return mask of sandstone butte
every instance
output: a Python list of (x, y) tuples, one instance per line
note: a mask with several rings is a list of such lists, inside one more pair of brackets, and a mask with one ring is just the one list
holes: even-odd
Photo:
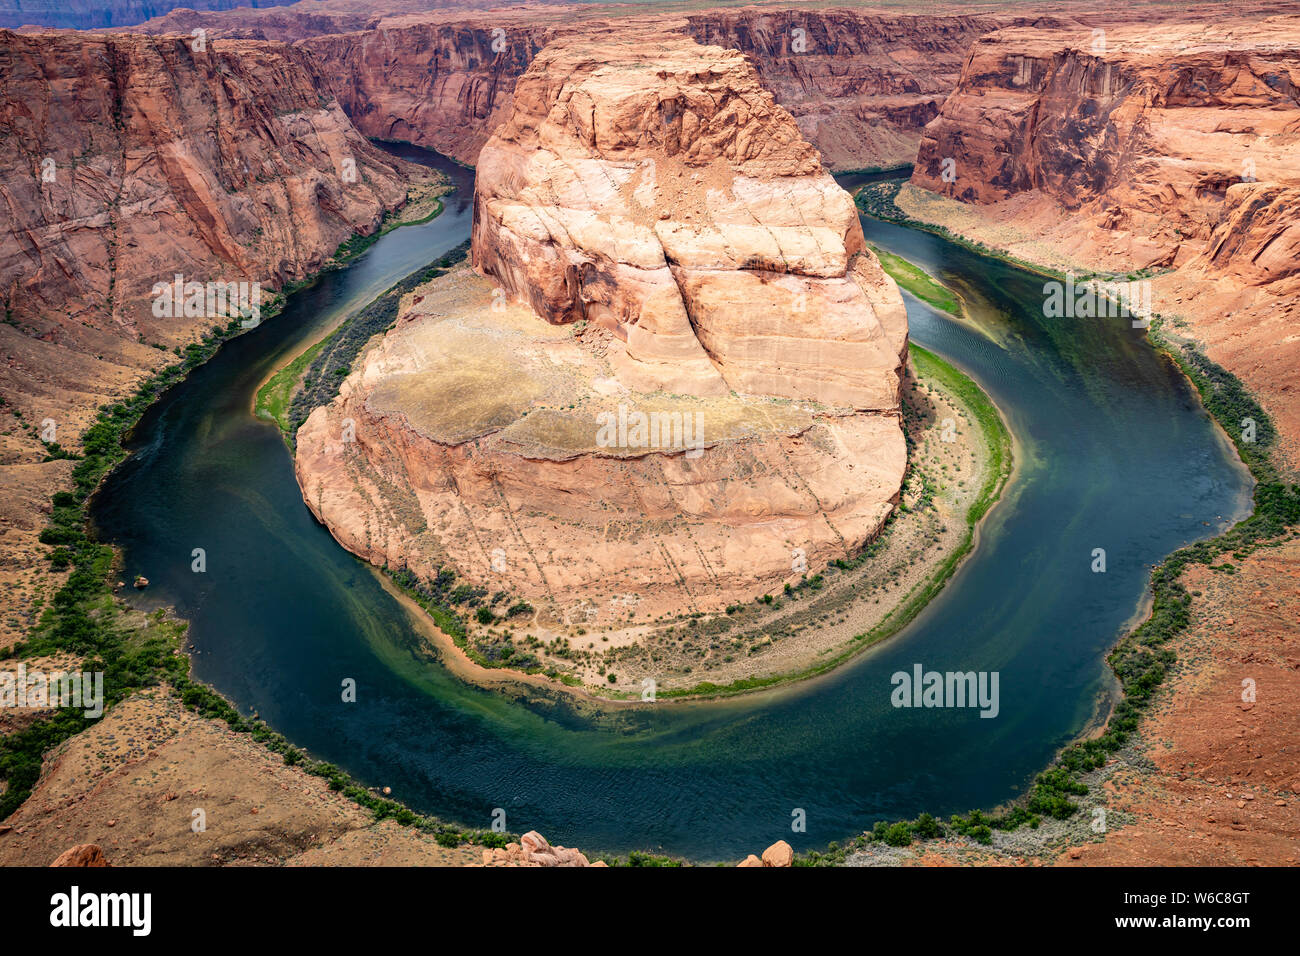
[[(853, 205), (741, 54), (668, 34), (554, 43), (540, 54), (517, 84), (511, 116), (484, 148), (477, 167), (472, 252), (477, 275), (465, 269), (415, 290), (393, 329), (359, 361), (332, 405), (316, 409), (298, 432), (296, 469), (306, 502), (345, 547), (379, 565), (408, 568), (428, 579), (447, 566), (467, 582), (529, 601), (547, 621), (606, 628), (689, 612), (711, 612), (797, 577), (791, 553), (801, 548), (809, 566), (852, 552), (876, 533), (896, 502), (907, 458), (898, 409), (908, 327), (900, 293), (867, 249)], [(679, 415), (688, 429), (602, 441), (600, 422), (617, 420), (621, 414)]]
[[(47, 565), (34, 537), (45, 524), (50, 494), (66, 485), (72, 461), (43, 461), (47, 452), (27, 426), (53, 420), (59, 445), (73, 449), (102, 404), (130, 395), (143, 375), (177, 361), (176, 354), (219, 320), (154, 316), (152, 286), (182, 273), (188, 281), (261, 282), (264, 294), (318, 271), (353, 232), (374, 232), (385, 211), (403, 203), (414, 168), (379, 151), (362, 137), (336, 102), (320, 91), (325, 85), (307, 53), (290, 47), (254, 41), (213, 40), (201, 51), (190, 48), (189, 38), (0, 32), (0, 311), (0, 395), (8, 423), (0, 440), (0, 529), (6, 541), (7, 569)], [(355, 177), (345, 176), (345, 159), (355, 162)]]
[[(1208, 355), (1242, 377), (1275, 417), (1283, 440), (1281, 451), (1292, 467), (1300, 466), (1300, 338), (1293, 333), (1300, 314), (1300, 152), (1300, 17), (1290, 15), (1206, 28), (1200, 25), (1122, 26), (1098, 34), (1078, 29), (1003, 29), (976, 41), (956, 88), (923, 136), (912, 182), (921, 187), (981, 208), (984, 221), (1008, 227), (982, 236), (1031, 260), (1051, 248), (1084, 268), (1152, 273), (1152, 309), (1182, 322), (1206, 346)], [(945, 159), (952, 159), (950, 178), (943, 177)]]

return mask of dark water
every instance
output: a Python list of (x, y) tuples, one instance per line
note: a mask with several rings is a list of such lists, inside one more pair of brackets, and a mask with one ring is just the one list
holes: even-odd
[[(288, 454), (274, 428), (249, 414), (253, 392), (265, 375), (337, 316), (462, 241), (469, 231), (469, 174), (452, 167), (461, 187), (439, 220), (389, 233), (351, 267), (296, 295), (281, 316), (229, 344), (149, 412), (138, 431), (133, 457), (110, 478), (94, 510), (101, 536), (122, 546), (128, 574), (145, 573), (153, 583), (140, 602), (172, 605), (192, 622), (196, 674), (297, 743), (425, 811), (476, 826), (489, 826), (494, 807), (504, 808), (511, 830), (539, 829), (554, 841), (591, 850), (659, 849), (699, 859), (735, 858), (784, 837), (798, 848), (826, 845), (885, 819), (989, 807), (1013, 797), (1090, 720), (1112, 683), (1102, 658), (1142, 599), (1149, 565), (1184, 543), (1214, 533), (1242, 511), (1246, 481), (1182, 379), (1120, 320), (1047, 320), (1040, 314), (1042, 280), (917, 232), (867, 220), (869, 238), (939, 273), (961, 289), (991, 334), (981, 335), (909, 301), (913, 339), (959, 362), (990, 391), (1022, 440), (1019, 475), (984, 527), (981, 546), (943, 593), (906, 631), (831, 675), (782, 690), (720, 702), (602, 710), (534, 690), (508, 695), (470, 687), (413, 651), (420, 639), (405, 610), (315, 522), (301, 501)], [(1000, 715), (982, 720), (974, 710), (894, 709), (890, 676), (919, 662), (936, 670), (1000, 671)], [(1093, 548), (1106, 548), (1108, 573), (1090, 573)], [(207, 573), (189, 570), (195, 546), (207, 549)], [(357, 680), (359, 702), (340, 702), (344, 678)], [(794, 809), (806, 811), (807, 833), (790, 832)]]

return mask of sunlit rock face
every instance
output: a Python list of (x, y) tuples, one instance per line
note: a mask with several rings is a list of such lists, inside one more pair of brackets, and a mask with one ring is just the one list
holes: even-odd
[(519, 82), (511, 115), (483, 150), (476, 175), (473, 263), (415, 290), (393, 328), (357, 362), (334, 403), (316, 410), (298, 432), (297, 472), (307, 503), (345, 546), (373, 562), (428, 577), (453, 568), (459, 580), (530, 602), (534, 633), (567, 626), (629, 633), (644, 624), (746, 601), (860, 546), (876, 534), (894, 507), (907, 461), (898, 402), (908, 334), (901, 295), (867, 250), (850, 199), (821, 168), (818, 156), (740, 55), (673, 36), (640, 35), (615, 42), (557, 42), (541, 52)]
[(513, 113), (479, 154), (472, 253), (476, 267), (551, 323), (590, 321), (612, 333), (611, 356), (621, 382), (628, 387), (710, 396), (731, 391), (806, 399), (863, 409), (896, 408), (907, 321), (896, 291), (865, 247), (852, 199), (830, 177), (788, 113), (776, 104), (742, 54), (663, 35), (591, 43), (556, 43), (542, 52), (518, 82)]
[(1014, 228), (1094, 269), (1124, 273), (1146, 269), (1153, 311), (1177, 321), (1205, 346), (1210, 357), (1236, 373), (1264, 400), (1280, 431), (1282, 458), (1300, 466), (1300, 405), (1293, 398), (1300, 381), (1300, 340), (1293, 333), (1300, 316), (1300, 229), (1295, 222), (1300, 186), (1300, 97), (1300, 18), (1256, 15), (1218, 23), (1107, 24), (1105, 30), (1080, 25), (999, 29), (975, 42), (956, 88), (923, 136), (912, 184), (978, 207), (984, 220)]

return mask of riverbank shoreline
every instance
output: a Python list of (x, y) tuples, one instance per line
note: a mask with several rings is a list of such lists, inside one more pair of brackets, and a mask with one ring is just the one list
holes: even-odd
[[(39, 660), (55, 654), (75, 653), (78, 660), (91, 660), (106, 673), (103, 716), (90, 720), (76, 708), (54, 709), (13, 726), (0, 740), (0, 764), (6, 769), (0, 793), (0, 822), (28, 810), (38, 785), (70, 785), (69, 781), (50, 783), (50, 762), (62, 759), (88, 733), (146, 698), (162, 700), (182, 735), (198, 734), (224, 754), (238, 740), (237, 761), (280, 756), (287, 774), (319, 781), (353, 807), (346, 830), (354, 834), (380, 827), (392, 818), (415, 840), (402, 848), (429, 865), (465, 864), (468, 858), (448, 856), (444, 850), (467, 845), (504, 846), (510, 834), (464, 828), (421, 815), (359, 783), (330, 763), (315, 761), (256, 717), (244, 717), (230, 700), (192, 675), (192, 659), (186, 635), (189, 623), (167, 607), (144, 613), (128, 604), (111, 582), (121, 574), (121, 551), (97, 540), (90, 511), (105, 482), (131, 454), (126, 448), (147, 411), (248, 329), (236, 321), (214, 328), (181, 356), (181, 361), (152, 373), (144, 372), (129, 396), (103, 410), (82, 437), (82, 450), (71, 473), (72, 488), (54, 492), (51, 518), (40, 543), (56, 546), (51, 558), (68, 570), (36, 625), (19, 641), (0, 649), (0, 660)], [(293, 295), (352, 262), (369, 243), (357, 245), (358, 231), (315, 274), (281, 289), (263, 310), (262, 323), (280, 316)], [(449, 182), (430, 168), (417, 182), (439, 193), (425, 198), (435, 205), (431, 214), (375, 228), (374, 239), (399, 227), (428, 221), (441, 213)], [(39, 818), (35, 809), (26, 824), (0, 826), (0, 856), (6, 855)], [(285, 822), (285, 848), (302, 846), (308, 830), (321, 824), (309, 815), (297, 827), (292, 820)], [(382, 841), (388, 850), (405, 839), (385, 827)], [(228, 780), (237, 793), (242, 779), (257, 772), (250, 765)], [(174, 862), (205, 863), (201, 848)], [(67, 799), (67, 793), (46, 793), (45, 806)], [(340, 859), (358, 859), (356, 848), (340, 853)], [(111, 781), (104, 781), (100, 793), (111, 789)], [(255, 835), (250, 846), (263, 842)]]
[[(531, 673), (509, 667), (488, 667), (475, 657), (431, 615), (417, 594), (376, 569), (389, 593), (400, 594), (408, 608), (419, 609), (431, 626), (428, 630), (446, 664), (463, 679), (484, 687), (509, 683), (543, 687), (563, 694), (608, 705), (638, 705), (643, 703), (678, 702), (687, 703), (755, 695), (787, 688), (831, 674), (897, 634), (935, 601), (979, 546), (981, 528), (1017, 475), (1018, 442), (993, 400), (964, 372), (950, 362), (913, 344), (912, 348), (926, 356), (924, 360), (947, 370), (953, 381), (963, 382), (988, 404), (982, 420), (989, 427), (984, 440), (997, 445), (993, 463), (979, 473), (985, 487), (969, 507), (963, 522), (966, 530), (953, 545), (934, 557), (926, 571), (907, 583), (905, 592), (873, 621), (874, 625), (829, 650), (832, 657), (804, 668), (753, 678), (743, 678), (728, 687), (704, 683), (705, 689), (692, 688), (660, 690), (648, 701), (629, 694), (603, 693), (600, 685), (574, 685), (537, 672)], [(892, 517), (879, 537), (885, 537), (891, 528)], [(815, 656), (824, 656), (829, 651), (822, 648)]]
[[(1154, 350), (1172, 363), (1201, 399), (1217, 440), (1232, 447), (1237, 463), (1252, 480), (1244, 515), (1221, 533), (1177, 549), (1151, 570), (1149, 589), (1105, 658), (1119, 686), (1119, 697), (1067, 743), (1023, 796), (989, 812), (954, 816), (947, 827), (925, 814), (916, 820), (885, 823), (828, 853), (812, 853), (797, 861), (806, 865), (936, 865), (959, 858), (962, 863), (1001, 864), (1069, 863), (1087, 858), (1087, 862), (1156, 862), (1150, 854), (1158, 847), (1170, 856), (1164, 822), (1151, 814), (1161, 801), (1130, 799), (1107, 825), (1108, 794), (1130, 787), (1144, 795), (1150, 780), (1171, 796), (1187, 778), (1171, 759), (1151, 761), (1168, 746), (1165, 737), (1151, 728), (1170, 726), (1170, 715), (1182, 711), (1177, 698), (1188, 693), (1207, 696), (1196, 665), (1183, 663), (1164, 645), (1187, 646), (1212, 617), (1193, 600), (1203, 592), (1189, 589), (1186, 582), (1201, 582), (1224, 552), (1248, 562), (1256, 550), (1282, 547), (1300, 536), (1294, 529), (1300, 518), (1300, 488), (1279, 482), (1269, 443), (1233, 437), (1240, 416), (1257, 423), (1262, 434), (1274, 435), (1269, 415), (1233, 374), (1207, 359), (1193, 340), (1166, 335), (1161, 318), (1152, 319), (1146, 338)], [(932, 233), (986, 255), (984, 244), (948, 234), (948, 229), (929, 223)], [(1125, 849), (1108, 854), (1111, 832), (1125, 833)], [(1146, 806), (1145, 829), (1124, 829), (1139, 819), (1130, 811)], [(882, 220), (927, 229), (923, 221), (881, 215)], [(1280, 843), (1294, 837), (1294, 827), (1273, 830)], [(1201, 771), (1203, 789), (1213, 789), (1218, 781)], [(971, 840), (991, 848), (971, 857)], [(1163, 684), (1168, 672), (1176, 673), (1177, 690)], [(1230, 724), (1220, 723), (1218, 733), (1225, 747)], [(1169, 813), (1184, 799), (1174, 796), (1162, 809)], [(1245, 829), (1229, 809), (1233, 832)], [(1144, 853), (1132, 857), (1131, 845), (1146, 846)], [(1265, 795), (1286, 796), (1264, 784)], [(1004, 260), (1019, 267), (1019, 260), (1004, 254)], [(1248, 712), (1254, 707), (1253, 698), (1240, 709)], [(1254, 794), (1235, 804), (1240, 811)], [(1091, 810), (1091, 821), (1077, 811)], [(1215, 815), (1205, 822), (1214, 829)]]

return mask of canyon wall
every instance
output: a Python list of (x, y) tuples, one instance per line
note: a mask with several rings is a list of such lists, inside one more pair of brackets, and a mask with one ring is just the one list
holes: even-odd
[(26, 411), (45, 415), (68, 403), (73, 391), (80, 419), (98, 405), (97, 395), (110, 393), (165, 358), (153, 347), (184, 344), (215, 321), (211, 318), (154, 315), (152, 287), (180, 273), (188, 280), (259, 281), (273, 289), (319, 270), (354, 230), (373, 231), (385, 211), (406, 200), (405, 164), (380, 152), (360, 136), (337, 104), (317, 90), (322, 84), (308, 56), (292, 48), (244, 41), (214, 41), (198, 52), (179, 38), (0, 34), (0, 124), (4, 160), (0, 160), (0, 199), (9, 215), (0, 237), (0, 297), (9, 320), (0, 337), (10, 354), (10, 373), (0, 373), (0, 394)]
[(214, 39), (198, 52), (180, 38), (61, 34), (16, 34), (0, 30), (0, 311), (0, 392), (4, 416), (1, 531), (5, 541), (4, 577), (43, 559), (34, 537), (45, 521), (50, 493), (67, 478), (68, 461), (46, 461), (42, 438), (73, 449), (102, 404), (126, 396), (145, 373), (177, 361), (177, 351), (226, 318), (154, 308), (154, 283), (171, 283), (178, 273), (193, 282), (261, 282), (270, 290), (318, 270), (355, 230), (374, 231), (385, 210), (405, 202), (407, 164), (386, 156), (363, 138), (328, 94), (308, 55), (291, 47)]
[(1036, 235), (1038, 242), (1063, 251), (1083, 268), (1119, 271), (1153, 269), (1153, 311), (1185, 322), (1213, 357), (1241, 375), (1278, 418), (1293, 457), (1300, 437), (1300, 405), (1294, 398), (1300, 379), (1300, 342), (1290, 329), (1299, 318), (1295, 213), (1300, 169), (1300, 18), (1292, 14), (1227, 25), (1173, 24), (1106, 29), (1005, 29), (977, 40), (955, 90), (924, 134), (912, 180), (914, 186), (979, 207), (988, 223)]
[[(552, 324), (588, 320), (611, 332), (609, 357), (627, 387), (694, 394), (759, 393), (864, 409), (897, 408), (905, 319), (888, 306), (896, 292), (867, 253), (853, 202), (822, 167), (817, 154), (740, 53), (667, 37), (608, 42), (650, 52), (646, 62), (613, 62), (595, 46), (563, 41), (548, 48), (517, 83), (513, 112), (479, 154), (472, 242), (474, 265)], [(737, 322), (736, 304), (745, 303), (745, 320)]]
[(923, 127), (932, 120), (957, 81), (968, 49), (977, 37), (1013, 21), (1008, 16), (915, 16), (879, 15), (844, 9), (796, 11), (748, 8), (700, 12), (686, 17), (686, 31), (698, 41), (741, 51), (752, 60), (763, 84), (796, 119), (804, 136), (820, 150), (824, 164), (835, 170), (910, 164), (914, 160)]
[[(681, 33), (704, 43), (739, 50), (748, 56), (762, 83), (797, 120), (805, 138), (820, 150), (827, 167), (845, 169), (911, 163), (924, 125), (931, 120), (956, 81), (965, 51), (976, 36), (1012, 21), (1009, 17), (930, 16), (924, 17), (870, 15), (847, 10), (801, 12), (745, 10), (711, 11), (685, 16), (632, 17), (615, 21), (563, 19), (545, 12), (524, 16), (512, 11), (491, 11), (470, 19), (460, 16), (390, 18), (370, 25), (374, 28), (346, 34), (314, 35), (315, 27), (301, 22), (302, 44), (315, 55), (335, 94), (358, 126), (369, 136), (413, 141), (473, 165), (481, 146), (510, 111), (514, 84), (541, 48), (554, 39), (652, 30)], [(212, 18), (204, 23), (236, 30), (233, 20)], [(287, 38), (291, 31), (277, 25), (275, 34)], [(248, 24), (271, 21), (264, 16)]]
[(518, 82), (510, 116), (482, 151), (476, 181), (472, 258), (483, 278), (464, 269), (417, 289), (393, 329), (364, 355), (331, 405), (316, 409), (298, 432), (296, 466), (306, 502), (343, 544), (372, 562), (434, 578), (443, 566), (474, 586), (525, 598), (539, 613), (533, 627), (614, 630), (697, 612), (710, 614), (800, 575), (790, 558), (797, 548), (809, 567), (853, 552), (876, 533), (896, 502), (907, 458), (898, 414), (908, 329), (901, 295), (866, 247), (853, 206), (742, 55), (672, 34), (553, 42)]
[(476, 164), (479, 150), (510, 111), (514, 85), (544, 44), (566, 31), (557, 26), (535, 25), (532, 20), (486, 15), (475, 21), (450, 23), (438, 20), (386, 21), (373, 30), (310, 37), (299, 44), (313, 56), (332, 91), (359, 129), (372, 138), (406, 141), (438, 151), (468, 165)]

